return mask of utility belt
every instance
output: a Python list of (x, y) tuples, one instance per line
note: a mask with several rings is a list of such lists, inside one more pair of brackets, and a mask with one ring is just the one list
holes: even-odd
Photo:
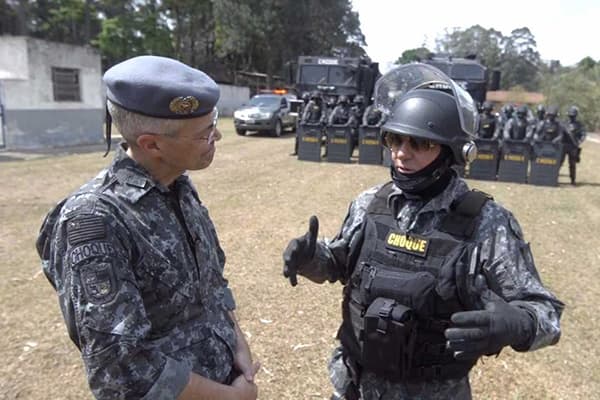
[(369, 371), (394, 382), (456, 379), (466, 376), (474, 364), (473, 362), (464, 363), (456, 361), (446, 348), (443, 333), (450, 323), (438, 317), (435, 312), (436, 296), (435, 289), (436, 279), (429, 271), (413, 272), (372, 264), (363, 264), (355, 277), (355, 281), (345, 303), (344, 321), (337, 335), (345, 350), (345, 358), (357, 384), (363, 371)]

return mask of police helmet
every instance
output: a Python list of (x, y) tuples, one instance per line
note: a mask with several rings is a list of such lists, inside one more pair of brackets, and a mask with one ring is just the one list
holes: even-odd
[(536, 110), (538, 113), (542, 112), (540, 113), (545, 113), (546, 110), (544, 105), (542, 104), (538, 104), (536, 108)]
[(348, 104), (348, 97), (344, 95), (340, 95), (337, 100), (337, 104)]
[(321, 94), (320, 92), (315, 90), (311, 93), (310, 97), (312, 100), (321, 99)]
[(301, 99), (306, 102), (311, 98), (311, 94), (308, 92), (303, 92), (301, 96)]
[(380, 78), (376, 86), (376, 101), (387, 117), (381, 129), (383, 134), (397, 134), (428, 140), (451, 148), (454, 163), (462, 165), (475, 159), (477, 151), (473, 141), (478, 114), (475, 103), (469, 94), (443, 73), (434, 67), (424, 64), (414, 63), (399, 67)]
[(482, 106), (482, 110), (487, 112), (491, 112), (493, 108), (492, 104), (490, 102), (486, 101), (485, 101)]
[(356, 104), (364, 104), (364, 96), (360, 95), (356, 95), (353, 100), (353, 103)]
[(549, 106), (546, 112), (546, 115), (549, 116), (556, 117), (558, 114), (558, 106), (552, 105), (554, 106)]
[(569, 117), (577, 117), (578, 113), (578, 108), (575, 106), (571, 106), (568, 111), (567, 114)]
[(514, 108), (512, 104), (508, 103), (503, 106), (502, 110), (504, 114), (510, 116), (514, 112)]
[(528, 109), (526, 105), (522, 105), (518, 107), (516, 113), (518, 116), (523, 117), (527, 115), (528, 113)]

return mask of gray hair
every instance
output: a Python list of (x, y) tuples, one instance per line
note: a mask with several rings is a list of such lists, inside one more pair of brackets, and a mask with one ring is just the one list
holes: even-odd
[(129, 143), (134, 143), (140, 135), (149, 133), (162, 135), (173, 136), (181, 129), (185, 121), (178, 119), (170, 119), (150, 117), (137, 113), (129, 111), (107, 99), (108, 111), (112, 117), (113, 123), (124, 139)]

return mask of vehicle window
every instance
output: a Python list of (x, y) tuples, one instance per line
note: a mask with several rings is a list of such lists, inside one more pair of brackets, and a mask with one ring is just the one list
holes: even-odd
[(484, 74), (484, 70), (482, 67), (475, 65), (468, 65), (454, 64), (452, 67), (452, 71), (450, 76), (452, 79), (465, 80), (482, 80), (485, 78)]
[(279, 97), (277, 96), (256, 96), (252, 98), (251, 98), (249, 102), (249, 105), (261, 107), (277, 107), (277, 106), (279, 102)]
[(311, 65), (304, 65), (301, 67), (300, 82), (307, 84), (327, 84), (327, 66)]
[(329, 84), (351, 86), (355, 85), (356, 78), (356, 74), (354, 70), (348, 68), (336, 66), (329, 66)]

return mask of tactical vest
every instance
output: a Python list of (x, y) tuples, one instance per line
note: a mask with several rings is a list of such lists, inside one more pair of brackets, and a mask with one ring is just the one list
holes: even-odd
[(343, 322), (338, 332), (338, 336), (344, 348), (349, 363), (361, 371), (371, 371), (392, 381), (414, 381), (456, 379), (466, 376), (476, 361), (456, 361), (451, 352), (447, 351), (444, 330), (450, 326), (450, 317), (454, 312), (466, 310), (460, 303), (457, 294), (443, 301), (436, 291), (442, 266), (454, 255), (458, 254), (472, 244), (470, 239), (476, 227), (476, 221), (484, 204), (490, 197), (484, 193), (476, 191), (468, 192), (452, 204), (451, 210), (436, 229), (426, 236), (410, 236), (398, 231), (396, 220), (387, 204), (387, 197), (391, 192), (392, 184), (388, 183), (380, 189), (367, 209), (364, 226), (364, 239), (355, 269), (344, 289)]
[(496, 123), (497, 123), (496, 119), (493, 115), (489, 115), (483, 114), (481, 118), (480, 128), (478, 133), (480, 138), (487, 139), (491, 139), (495, 133), (496, 127)]
[(560, 129), (558, 121), (544, 121), (544, 122), (541, 128), (541, 141), (553, 141), (560, 133)]
[(526, 137), (528, 125), (527, 121), (519, 119), (520, 118), (514, 118), (513, 121), (512, 128), (510, 134), (511, 135), (511, 139), (516, 140), (524, 140)]

